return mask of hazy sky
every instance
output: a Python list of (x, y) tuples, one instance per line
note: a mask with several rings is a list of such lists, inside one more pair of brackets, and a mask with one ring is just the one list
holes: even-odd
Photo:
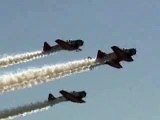
[(86, 104), (77, 104), (69, 102), (57, 104), (47, 111), (41, 112), (23, 117), (19, 117), (20, 120), (54, 120), (95, 120), (99, 119), (106, 120), (160, 120), (160, 79), (159, 75), (160, 45), (160, 0), (76, 0), (1, 0), (0, 5), (0, 51), (1, 57), (5, 54), (15, 54), (38, 50), (42, 49), (43, 43), (44, 41), (48, 41), (51, 45), (55, 45), (54, 39), (83, 39), (85, 42), (82, 52), (72, 52), (62, 51), (50, 56), (37, 60), (22, 64), (16, 65), (6, 68), (0, 68), (0, 74), (2, 75), (11, 72), (19, 71), (33, 67), (41, 67), (45, 65), (52, 65), (58, 63), (81, 59), (91, 56), (95, 57), (99, 48), (107, 52), (111, 52), (110, 46), (115, 45), (127, 48), (133, 47), (137, 49), (137, 55), (134, 57), (135, 61), (131, 63), (123, 62), (123, 69), (116, 69), (109, 66), (101, 66), (91, 71), (74, 75), (58, 80), (41, 85), (26, 89), (19, 90), (12, 92), (5, 93), (0, 95), (0, 110), (7, 108), (13, 107), (47, 99), (49, 91), (57, 96), (61, 94), (57, 93), (62, 89), (71, 90), (87, 90)]

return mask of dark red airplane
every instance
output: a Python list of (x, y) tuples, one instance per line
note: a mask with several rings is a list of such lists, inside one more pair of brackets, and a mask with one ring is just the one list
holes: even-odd
[(54, 46), (50, 46), (47, 42), (44, 42), (43, 51), (43, 52), (48, 53), (55, 52), (53, 51), (60, 50), (66, 50), (71, 51), (76, 50), (77, 52), (83, 50), (78, 47), (84, 46), (82, 45), (84, 44), (83, 40), (69, 40), (65, 41), (60, 39), (58, 39), (54, 41), (58, 44)]
[(64, 90), (61, 90), (60, 92), (67, 100), (78, 103), (85, 103), (84, 99), (83, 101), (82, 98), (86, 97), (86, 92), (85, 91), (75, 92), (77, 91), (70, 92), (70, 93)]
[[(64, 91), (66, 90), (62, 90), (59, 92), (63, 95), (64, 99), (65, 97), (67, 101), (68, 100), (72, 102), (79, 103), (85, 103), (85, 101), (81, 99), (85, 97), (86, 97), (86, 92), (85, 91), (81, 91), (77, 92), (76, 91), (70, 92)], [(52, 101), (56, 99), (56, 97), (55, 97), (50, 93), (48, 97), (48, 101)]]
[(124, 49), (120, 49), (120, 48), (116, 46), (112, 46), (111, 48), (114, 52), (107, 54), (106, 53), (101, 51), (102, 50), (98, 50), (96, 61), (101, 64), (107, 64), (113, 67), (118, 68), (122, 68), (122, 65), (119, 63), (122, 61), (132, 62), (133, 60), (132, 56), (136, 54), (136, 49), (134, 48), (126, 49), (122, 48)]

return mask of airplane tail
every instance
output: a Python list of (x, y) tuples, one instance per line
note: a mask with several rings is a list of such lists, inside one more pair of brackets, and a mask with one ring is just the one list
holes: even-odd
[(52, 101), (56, 99), (56, 97), (55, 97), (50, 93), (48, 96), (48, 101)]
[(105, 53), (100, 50), (98, 50), (96, 60), (97, 62), (100, 58), (101, 59), (107, 54)]
[(46, 42), (44, 42), (43, 50), (44, 52), (50, 50), (51, 48), (51, 46)]

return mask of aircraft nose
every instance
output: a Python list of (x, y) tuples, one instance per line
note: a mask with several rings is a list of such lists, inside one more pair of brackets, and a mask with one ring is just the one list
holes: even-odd
[(84, 43), (83, 40), (79, 40), (81, 39), (77, 40), (77, 43), (81, 46), (83, 46)]
[(84, 43), (81, 39), (81, 47)]
[(87, 93), (84, 91), (82, 91), (81, 94), (83, 97), (86, 97)]
[(136, 54), (136, 49), (134, 48), (131, 49), (131, 54), (134, 55)]

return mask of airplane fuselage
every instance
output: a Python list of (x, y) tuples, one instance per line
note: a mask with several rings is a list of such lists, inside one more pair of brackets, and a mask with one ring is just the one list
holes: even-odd
[(106, 54), (101, 58), (98, 60), (100, 64), (103, 63), (103, 64), (107, 64), (113, 67), (119, 68), (123, 68), (122, 67), (119, 63), (121, 61), (126, 61), (130, 62), (133, 61), (132, 57), (130, 56), (128, 57), (127, 58), (125, 54), (116, 54), (115, 52), (111, 52), (113, 53)]
[(118, 68), (122, 68), (122, 65), (120, 63), (121, 61), (125, 61), (129, 62), (133, 61), (133, 60), (132, 56), (136, 54), (136, 49), (134, 48), (126, 49), (122, 48), (124, 49), (120, 49), (120, 48), (116, 46), (112, 46), (111, 48), (113, 51), (112, 53), (108, 53), (108, 54), (100, 50), (98, 50), (97, 57), (96, 59), (97, 65), (106, 64), (107, 64), (113, 67)]
[(77, 49), (83, 45), (83, 41), (81, 40), (68, 40), (67, 42), (70, 46), (71, 47), (67, 47), (65, 48), (64, 46), (64, 49), (69, 50), (73, 50)]
[(74, 96), (82, 98), (86, 97), (86, 93), (87, 94), (85, 91), (81, 91), (77, 92), (73, 91), (74, 92), (71, 92)]
[(84, 43), (83, 40), (66, 40), (66, 41), (59, 39), (55, 40), (55, 41), (62, 49), (71, 51), (74, 50), (80, 50), (79, 46), (80, 47), (83, 46)]
[(42, 51), (44, 55), (45, 54), (49, 54), (57, 51), (64, 50), (58, 45), (54, 45), (53, 47), (52, 45), (50, 49), (46, 51)]
[(114, 52), (112, 53), (106, 54), (105, 58), (103, 58), (107, 60), (105, 61), (116, 61), (114, 60), (118, 61), (117, 60), (119, 61), (120, 60), (120, 56), (117, 56)]
[(120, 57), (118, 56), (113, 52), (114, 53), (104, 54), (106, 55), (98, 60), (100, 63), (105, 63), (107, 60), (107, 62), (114, 61), (120, 61)]
[(108, 61), (106, 62), (114, 61), (118, 62), (122, 61), (126, 61), (129, 62), (133, 61), (132, 57), (128, 55), (126, 58), (126, 55), (128, 54), (117, 54), (113, 52), (108, 54), (107, 54), (104, 56), (105, 57), (100, 60), (103, 61)]
[(84, 103), (85, 101), (81, 99), (86, 96), (86, 93), (82, 92), (84, 93), (79, 93), (77, 92), (73, 93), (75, 92), (69, 93), (63, 90), (60, 91), (60, 92), (67, 100), (78, 103)]

